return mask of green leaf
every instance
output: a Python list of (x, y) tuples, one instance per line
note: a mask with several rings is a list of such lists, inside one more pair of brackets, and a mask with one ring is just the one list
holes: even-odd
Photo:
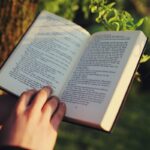
[(91, 10), (92, 13), (96, 12), (97, 8), (97, 6), (93, 6), (92, 5)]
[(136, 27), (138, 27), (142, 25), (145, 19), (146, 18), (142, 18), (136, 23)]
[(114, 22), (111, 24), (115, 26), (115, 30), (118, 31), (120, 30), (120, 24), (118, 22)]
[(113, 2), (107, 5), (108, 8), (111, 8), (117, 3)]
[(143, 63), (148, 61), (149, 59), (150, 61), (150, 55), (142, 55), (142, 57), (140, 61), (140, 63)]

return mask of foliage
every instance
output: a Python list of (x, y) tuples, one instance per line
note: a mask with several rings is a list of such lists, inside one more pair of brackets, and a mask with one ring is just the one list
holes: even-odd
[(119, 10), (116, 8), (115, 7), (116, 3), (114, 2), (108, 3), (107, 0), (91, 0), (90, 8), (92, 13), (97, 13), (98, 15), (96, 19), (96, 22), (100, 23), (104, 26), (105, 26), (107, 30), (113, 30), (117, 31), (121, 30), (125, 31), (126, 30), (135, 30), (143, 24), (144, 20), (144, 18), (141, 18), (136, 24), (134, 19), (130, 13), (124, 10)]
[[(135, 30), (142, 25), (143, 25), (144, 21), (146, 18), (147, 17), (139, 19), (136, 23), (134, 17), (128, 12), (124, 10), (122, 10), (115, 8), (116, 2), (107, 3), (109, 2), (106, 0), (91, 0), (90, 8), (92, 13), (95, 13), (99, 15), (96, 18), (96, 22), (101, 24), (108, 30), (120, 31), (120, 30), (124, 31), (129, 30)], [(150, 55), (143, 55), (140, 61), (140, 63), (143, 63), (148, 61), (149, 59), (150, 61)]]
[(43, 8), (48, 11), (54, 13), (55, 13), (64, 17), (72, 20), (75, 16), (75, 12), (77, 11), (79, 7), (78, 4), (78, 0), (71, 0), (73, 1), (67, 0), (40, 0), (39, 3), (39, 10), (43, 9)]
[(148, 55), (142, 55), (142, 57), (140, 61), (140, 63), (143, 63), (148, 61), (149, 59), (150, 61), (150, 56)]
[(89, 6), (91, 2), (91, 0), (84, 0), (79, 3), (81, 3), (81, 7), (83, 14), (84, 12), (84, 16), (87, 20), (89, 17), (90, 11)]
[(39, 3), (39, 10), (44, 9), (45, 9), (50, 12), (55, 13), (68, 19), (73, 20), (75, 17), (76, 13), (80, 8), (83, 13), (84, 13), (84, 17), (87, 18), (88, 18), (90, 11), (89, 7), (90, 3), (91, 0), (82, 0), (84, 1), (76, 0), (70, 0), (72, 1), (68, 0), (40, 0)]

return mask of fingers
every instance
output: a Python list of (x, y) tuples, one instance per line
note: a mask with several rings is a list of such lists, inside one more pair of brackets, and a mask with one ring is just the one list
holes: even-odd
[(36, 90), (34, 89), (30, 90), (27, 91), (22, 93), (19, 99), (19, 101), (17, 105), (17, 111), (19, 112), (23, 112), (27, 109), (26, 108), (34, 94), (36, 93)]
[[(16, 111), (20, 113), (20, 112), (24, 112), (27, 108), (27, 104), (28, 105), (31, 107), (27, 110), (29, 110), (30, 114), (36, 114), (35, 116), (41, 116), (47, 123), (49, 122), (55, 131), (57, 131), (62, 120), (64, 116), (66, 111), (66, 107), (64, 103), (60, 102), (59, 101), (57, 97), (54, 97), (54, 96), (49, 99), (48, 99), (50, 96), (52, 92), (52, 89), (49, 87), (43, 87), (37, 94), (37, 91), (35, 90), (31, 90), (27, 91), (22, 94), (21, 95), (19, 99), (20, 99), (19, 104), (18, 102)], [(41, 114), (42, 115), (37, 114), (37, 112), (40, 112)], [(29, 105), (30, 101), (32, 103)], [(35, 96), (34, 99), (33, 96), (34, 96)], [(33, 97), (33, 102), (32, 100)]]
[(66, 110), (66, 105), (64, 103), (60, 102), (57, 110), (54, 114), (51, 120), (51, 124), (55, 131), (57, 131), (62, 120), (65, 114)]
[(37, 111), (41, 111), (42, 108), (45, 103), (52, 93), (52, 89), (50, 87), (46, 86), (47, 87), (44, 87), (38, 92), (33, 101), (31, 105), (32, 109)]
[(59, 102), (58, 98), (57, 98), (53, 96), (53, 97), (46, 102), (43, 107), (42, 110), (43, 115), (44, 119), (45, 119), (49, 122), (51, 117), (52, 117), (53, 114), (56, 110)]

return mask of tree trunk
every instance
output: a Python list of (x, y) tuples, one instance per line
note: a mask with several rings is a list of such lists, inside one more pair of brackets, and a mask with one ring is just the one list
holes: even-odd
[(0, 64), (4, 63), (3, 62), (8, 56), (13, 49), (15, 45), (16, 45), (18, 41), (27, 29), (33, 20), (36, 14), (37, 8), (38, 0), (1, 0), (0, 3)]

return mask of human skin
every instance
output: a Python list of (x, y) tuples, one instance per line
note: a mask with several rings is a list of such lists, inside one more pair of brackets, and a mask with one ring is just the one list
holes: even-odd
[(57, 97), (51, 96), (53, 90), (49, 87), (44, 87), (39, 91), (34, 90), (29, 90), (27, 91), (22, 93), (11, 114), (9, 118), (5, 123), (1, 130), (0, 134), (1, 138), (1, 145), (4, 145), (17, 146), (33, 150), (51, 150), (54, 148), (57, 137), (58, 131), (59, 126), (65, 114), (66, 108), (65, 104), (59, 101)]

